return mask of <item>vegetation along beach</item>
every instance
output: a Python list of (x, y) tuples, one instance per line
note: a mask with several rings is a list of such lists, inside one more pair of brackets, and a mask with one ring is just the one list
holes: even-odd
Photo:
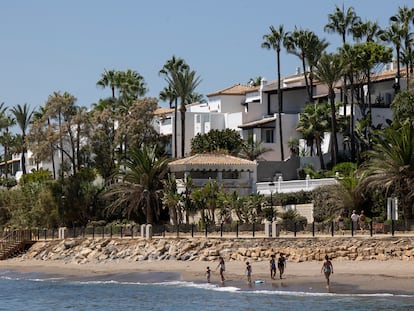
[[(270, 310), (277, 305), (282, 310), (341, 310), (342, 303), (352, 310), (405, 310), (414, 304), (414, 28), (414, 7), (396, 4), (383, 24), (374, 21), (375, 16), (360, 16), (356, 7), (333, 3), (314, 18), (325, 21), (319, 32), (297, 22), (294, 28), (272, 19), (256, 38), (257, 49), (273, 57), (275, 80), (260, 75), (252, 76), (243, 83), (221, 85), (205, 94), (200, 92), (204, 77), (196, 71), (192, 57), (170, 53), (155, 72), (165, 87), (155, 96), (149, 96), (150, 85), (138, 70), (113, 68), (111, 60), (95, 74), (92, 85), (100, 94), (93, 103), (78, 103), (76, 93), (52, 88), (43, 103), (0, 103), (0, 144), (2, 151), (0, 165), (0, 288), (4, 289), (9, 310), (59, 310), (63, 309), (90, 310), (150, 309), (155, 310)], [(282, 74), (285, 56), (294, 57), (298, 65), (290, 74)], [(322, 34), (338, 37), (338, 43), (331, 44)], [(200, 50), (208, 61), (205, 44)]]

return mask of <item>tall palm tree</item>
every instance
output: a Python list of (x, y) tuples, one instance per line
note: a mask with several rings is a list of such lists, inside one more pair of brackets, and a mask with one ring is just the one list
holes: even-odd
[(113, 100), (114, 98), (115, 100), (115, 92), (117, 88), (121, 85), (121, 81), (119, 71), (111, 70), (107, 70), (105, 69), (101, 76), (101, 79), (96, 82), (97, 86), (99, 86), (103, 88), (108, 87), (110, 87)]
[(160, 213), (160, 207), (161, 191), (163, 187), (162, 180), (168, 171), (168, 159), (164, 157), (157, 157), (157, 146), (149, 147), (143, 146), (141, 149), (133, 148), (129, 150), (127, 157), (122, 163), (127, 169), (121, 170), (116, 174), (116, 178), (119, 182), (110, 185), (103, 195), (106, 199), (115, 199), (106, 209), (107, 214), (115, 214), (119, 211), (129, 219), (139, 220), (141, 215), (143, 215), (147, 224), (152, 224), (159, 219)]
[(7, 109), (7, 107), (6, 107), (2, 109), (2, 105), (0, 105), (0, 129), (4, 130), (3, 134), (1, 138), (1, 142), (4, 147), (4, 151), (5, 169), (4, 173), (6, 178), (8, 177), (9, 171), (8, 161), (10, 156), (9, 153), (12, 143), (13, 138), (10, 132), (10, 128), (14, 126), (16, 124), (16, 120), (9, 114), (6, 113)]
[[(309, 30), (297, 29), (299, 28), (295, 27), (294, 31), (288, 34), (286, 38), (286, 47), (288, 52), (297, 56), (301, 59), (302, 65), (309, 102), (313, 102), (313, 69), (321, 55), (328, 45), (325, 39), (319, 39), (317, 35), (313, 32)], [(309, 69), (305, 70), (308, 65)]]
[(19, 103), (17, 106), (12, 108), (11, 111), (13, 113), (17, 123), (22, 133), (22, 151), (21, 162), (22, 170), (23, 174), (26, 174), (26, 159), (25, 157), (27, 150), (26, 133), (28, 128), (30, 124), (33, 113), (33, 110), (30, 109), (26, 103), (22, 106)]
[(330, 13), (328, 16), (329, 23), (325, 25), (324, 30), (331, 33), (337, 33), (341, 35), (342, 39), (343, 46), (346, 42), (346, 35), (352, 32), (352, 26), (359, 22), (360, 18), (356, 14), (353, 7), (349, 7), (345, 12), (344, 4), (340, 9), (336, 4), (334, 13)]
[(319, 157), (321, 169), (324, 170), (325, 166), (321, 146), (325, 131), (329, 128), (329, 116), (330, 106), (326, 103), (309, 103), (304, 107), (304, 111), (300, 113), (299, 120), (296, 129), (303, 137), (307, 139), (307, 143), (308, 147), (313, 148), (313, 137), (316, 141), (316, 145), (317, 151)]
[(403, 41), (405, 31), (404, 30), (397, 22), (393, 22), (391, 25), (380, 34), (380, 39), (386, 42), (392, 43), (395, 46), (397, 67), (397, 72), (395, 86), (395, 91), (398, 92), (400, 88), (400, 79), (401, 75), (400, 62), (402, 41)]
[[(278, 109), (279, 133), (280, 146), (281, 158), (282, 162), (284, 159), (284, 151), (283, 138), (282, 123), (283, 101), (283, 97), (281, 89), (281, 79), (280, 58), (281, 46), (285, 43), (287, 34), (285, 33), (283, 25), (279, 25), (278, 30), (272, 25), (270, 28), (270, 33), (263, 36), (263, 43), (261, 44), (261, 48), (272, 49), (276, 51), (277, 61), (277, 79)], [(268, 110), (270, 114), (270, 101)]]
[(190, 95), (194, 92), (197, 87), (201, 82), (200, 77), (196, 76), (196, 72), (192, 70), (189, 67), (180, 71), (171, 72), (171, 76), (166, 77), (167, 82), (170, 84), (175, 91), (177, 98), (180, 98), (180, 106), (181, 128), (181, 156), (184, 157), (185, 149), (185, 122), (186, 104), (189, 104), (188, 100)]
[(367, 151), (367, 159), (360, 168), (360, 172), (362, 177), (360, 185), (364, 191), (370, 191), (378, 189), (384, 189), (387, 194), (397, 196), (399, 200), (399, 204), (402, 208), (407, 229), (408, 226), (408, 219), (412, 218), (413, 212), (412, 208), (414, 201), (414, 189), (412, 186), (414, 183), (414, 127), (412, 122), (406, 122), (399, 125), (397, 121), (393, 126), (387, 128), (376, 133), (373, 140), (374, 144), (372, 150)]
[(315, 78), (321, 82), (327, 85), (328, 89), (328, 96), (330, 104), (331, 114), (331, 122), (332, 144), (331, 154), (332, 160), (332, 164), (336, 166), (338, 152), (337, 131), (336, 112), (337, 110), (335, 104), (335, 92), (334, 88), (336, 84), (341, 78), (343, 74), (343, 64), (341, 59), (340, 54), (324, 53), (317, 64), (315, 74)]
[(411, 25), (414, 21), (414, 8), (409, 8), (406, 6), (402, 7), (398, 7), (398, 13), (390, 17), (390, 22), (399, 24), (402, 31), (402, 40), (403, 42), (401, 59), (403, 64), (405, 64), (406, 68), (407, 84), (407, 90), (409, 87), (409, 82), (408, 84), (409, 76), (409, 67), (413, 68), (414, 58), (412, 47), (412, 45), (414, 38), (414, 34), (411, 30)]
[(169, 79), (171, 79), (173, 74), (180, 72), (189, 68), (183, 59), (178, 58), (174, 54), (171, 59), (167, 61), (163, 67), (159, 72), (159, 74), (164, 76), (168, 84), (160, 94), (161, 100), (168, 100), (170, 108), (171, 108), (174, 102), (174, 153), (173, 157), (176, 158), (178, 153), (177, 148), (177, 134), (178, 98), (176, 91), (171, 83)]

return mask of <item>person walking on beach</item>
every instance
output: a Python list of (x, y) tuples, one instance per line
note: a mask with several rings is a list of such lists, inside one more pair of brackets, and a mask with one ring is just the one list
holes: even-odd
[(206, 278), (208, 283), (210, 283), (211, 279), (211, 271), (209, 265), (206, 269)]
[(356, 210), (353, 210), (352, 214), (351, 215), (351, 219), (353, 226), (353, 228), (351, 229), (356, 230), (358, 228), (358, 224), (359, 216), (356, 212)]
[(271, 258), (269, 263), (270, 265), (270, 273), (271, 279), (275, 279), (276, 275), (276, 268), (275, 255), (271, 255)]
[(248, 284), (251, 284), (251, 282), (252, 268), (249, 262), (246, 262), (246, 272), (247, 280)]
[(282, 252), (279, 256), (278, 263), (278, 269), (280, 274), (280, 278), (281, 280), (286, 266), (286, 258), (285, 258), (283, 253)]
[(364, 232), (365, 226), (365, 215), (363, 210), (362, 210), (358, 220), (359, 222), (360, 229), (363, 233)]
[(327, 283), (327, 287), (331, 286), (330, 285), (330, 275), (333, 274), (333, 267), (332, 263), (329, 259), (328, 255), (325, 255), (325, 260), (323, 264), (321, 269), (321, 273), (323, 272), (325, 276)]
[(221, 281), (224, 282), (225, 280), (224, 275), (225, 267), (225, 263), (223, 257), (220, 256), (219, 258), (219, 262), (216, 268), (217, 271), (217, 268), (220, 268), (219, 273), (220, 273)]

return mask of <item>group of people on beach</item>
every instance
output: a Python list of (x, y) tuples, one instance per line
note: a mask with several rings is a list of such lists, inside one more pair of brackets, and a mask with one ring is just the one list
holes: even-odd
[[(321, 269), (321, 273), (323, 272), (325, 276), (327, 282), (327, 286), (330, 286), (330, 275), (333, 274), (333, 267), (332, 263), (326, 254), (325, 259)], [(277, 268), (279, 272), (280, 279), (282, 279), (286, 266), (286, 258), (282, 252), (279, 256), (277, 263)], [(275, 279), (277, 274), (276, 265), (275, 255), (271, 255), (271, 258), (269, 262), (270, 266), (270, 275), (271, 279)], [(217, 264), (216, 271), (219, 267), (219, 272), (222, 284), (225, 280), (224, 275), (225, 269), (225, 265), (224, 258), (220, 255), (218, 266)], [(252, 268), (251, 264), (247, 260), (245, 269), (248, 284), (250, 285), (252, 282)], [(206, 271), (206, 278), (208, 283), (212, 282), (211, 281), (211, 270), (209, 266), (207, 266)]]

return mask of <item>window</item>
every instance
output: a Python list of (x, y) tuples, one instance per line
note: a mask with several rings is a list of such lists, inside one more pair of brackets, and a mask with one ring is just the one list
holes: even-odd
[(272, 129), (263, 129), (262, 132), (262, 139), (263, 139), (265, 143), (274, 143), (274, 130)]
[(239, 172), (237, 171), (226, 171), (222, 172), (222, 178), (225, 179), (238, 179), (239, 177)]

